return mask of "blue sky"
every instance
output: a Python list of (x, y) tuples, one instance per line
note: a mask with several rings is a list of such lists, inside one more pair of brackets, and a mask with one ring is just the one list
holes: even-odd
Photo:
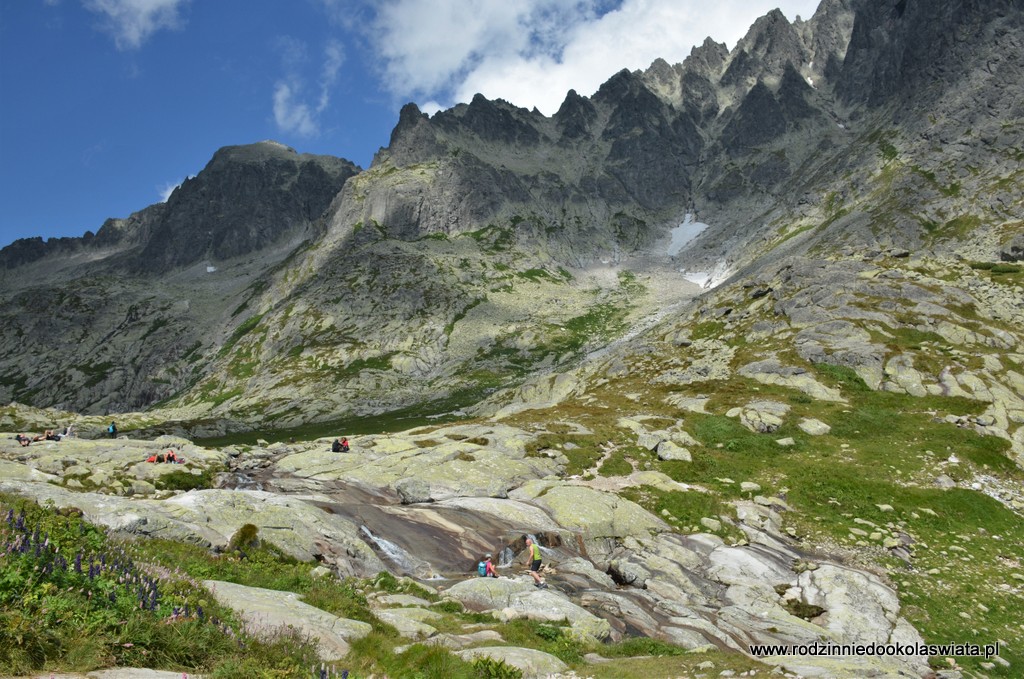
[(732, 47), (757, 17), (778, 6), (790, 19), (811, 17), (818, 0), (617, 0), (135, 0), (0, 0), (0, 248), (20, 237), (81, 236), (86, 230), (96, 231), (107, 217), (123, 217), (161, 200), (184, 178), (198, 174), (219, 147), (273, 139), (304, 152), (341, 156), (367, 168), (378, 148), (387, 144), (401, 105), (413, 100), (428, 114), (470, 99), (477, 92), (552, 115), (570, 87), (587, 96), (620, 68), (645, 68), (658, 56), (676, 64), (707, 36)]

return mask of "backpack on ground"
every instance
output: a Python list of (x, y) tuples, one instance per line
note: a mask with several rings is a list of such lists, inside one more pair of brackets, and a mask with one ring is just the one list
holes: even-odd
[(482, 577), (486, 577), (487, 573), (486, 562), (481, 560), (478, 565), (478, 574)]

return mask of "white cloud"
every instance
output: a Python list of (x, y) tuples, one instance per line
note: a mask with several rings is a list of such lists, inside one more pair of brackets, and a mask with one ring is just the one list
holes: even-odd
[(179, 28), (183, 23), (178, 11), (190, 0), (84, 0), (83, 4), (87, 9), (104, 17), (104, 29), (112, 34), (118, 49), (138, 49), (146, 39), (159, 30)]
[(192, 177), (187, 177), (175, 183), (169, 182), (161, 187), (158, 187), (158, 193), (160, 196), (160, 202), (166, 202), (172, 193), (183, 184), (185, 180)]
[(317, 108), (318, 113), (325, 111), (329, 103), (329, 92), (337, 80), (338, 74), (344, 61), (344, 53), (340, 42), (332, 41), (324, 49), (324, 60), (321, 71), (321, 76), (319, 81), (320, 91), (320, 96)]
[(276, 124), (283, 131), (307, 137), (315, 136), (318, 132), (318, 126), (309, 105), (299, 100), (298, 90), (302, 89), (300, 84), (279, 81), (275, 86), (273, 97), (273, 111)]
[[(819, 0), (718, 0), (714, 4), (696, 0), (507, 0), (388, 0), (380, 5), (367, 36), (383, 65), (386, 86), (396, 97), (427, 100), (426, 107), (468, 102), (477, 91), (492, 99), (501, 98), (523, 107), (536, 107), (546, 114), (554, 114), (569, 88), (588, 96), (619, 69), (645, 69), (659, 56), (671, 63), (682, 62), (693, 47), (709, 36), (732, 47), (747, 31), (755, 19), (778, 6), (790, 19), (811, 17)], [(328, 7), (335, 0), (323, 0)]]
[(325, 46), (316, 85), (316, 92), (311, 96), (307, 96), (307, 67), (310, 61), (305, 43), (289, 37), (279, 39), (285, 75), (276, 82), (273, 95), (273, 110), (275, 122), (280, 130), (305, 137), (314, 137), (320, 133), (319, 120), (330, 104), (330, 92), (337, 80), (344, 58), (344, 52), (340, 42), (332, 41)]

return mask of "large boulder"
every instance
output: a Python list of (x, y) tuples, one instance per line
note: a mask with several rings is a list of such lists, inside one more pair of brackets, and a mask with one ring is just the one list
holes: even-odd
[(367, 636), (373, 628), (367, 623), (338, 617), (301, 601), (296, 593), (250, 587), (228, 582), (208, 580), (202, 583), (220, 604), (230, 608), (240, 615), (248, 631), (254, 635), (271, 638), (283, 628), (295, 629), (302, 637), (308, 637), (316, 640), (320, 655), (325, 659), (339, 659), (349, 652), (349, 641)]
[(1003, 261), (1012, 262), (1024, 261), (1024, 233), (1016, 235), (1001, 248), (1000, 257)]
[(553, 622), (567, 621), (575, 634), (582, 638), (601, 641), (611, 632), (609, 623), (568, 600), (565, 596), (550, 589), (538, 589), (530, 582), (519, 580), (499, 578), (474, 578), (457, 583), (446, 592), (447, 597), (457, 600), (467, 607), (478, 610), (500, 611), (505, 619), (523, 618)]
[(524, 434), (511, 427), (467, 427), (417, 435), (413, 433), (363, 437), (354, 443), (358, 454), (338, 455), (321, 450), (294, 453), (276, 461), (276, 469), (304, 478), (320, 480), (339, 480), (372, 488), (391, 488), (408, 504), (462, 497), (506, 497), (508, 491), (526, 481), (546, 477), (557, 472), (557, 463), (551, 459), (525, 456)]
[[(48, 475), (47, 480), (60, 482), (89, 476), (91, 484), (97, 492), (116, 493), (135, 480), (154, 482), (165, 475), (184, 472), (200, 473), (204, 470), (222, 469), (227, 464), (229, 457), (227, 453), (195, 446), (186, 440), (170, 437), (160, 437), (152, 441), (128, 439), (95, 439), (68, 438), (58, 441), (40, 441), (23, 448), (6, 435), (0, 434), (0, 461), (15, 462)], [(163, 452), (171, 448), (184, 459), (184, 464), (157, 464), (144, 462), (151, 456)], [(13, 476), (2, 475), (0, 477), (12, 480)], [(11, 474), (15, 474), (15, 467), (10, 467)]]
[(295, 558), (305, 561), (321, 560), (333, 564), (342, 575), (370, 576), (386, 569), (384, 565), (364, 540), (359, 528), (345, 518), (322, 510), (311, 502), (330, 502), (326, 496), (288, 496), (262, 491), (230, 490), (201, 490), (178, 494), (165, 499), (140, 499), (87, 492), (73, 492), (52, 484), (0, 481), (0, 491), (20, 494), (41, 503), (52, 501), (56, 507), (78, 507), (90, 522), (124, 533), (177, 540), (210, 548), (226, 548), (235, 532), (245, 524), (256, 525), (260, 539), (270, 542)]
[(568, 670), (568, 666), (558, 658), (550, 654), (532, 649), (504, 646), (480, 647), (457, 652), (458, 656), (465, 660), (470, 660), (480, 657), (487, 657), (500, 661), (517, 668), (522, 671), (524, 679), (535, 679), (557, 675)]
[(0, 478), (10, 481), (24, 481), (41, 482), (54, 481), (59, 479), (58, 475), (49, 474), (19, 462), (0, 460)]
[(742, 376), (749, 377), (763, 384), (782, 386), (800, 391), (817, 400), (836, 402), (846, 402), (838, 390), (824, 385), (817, 381), (807, 369), (800, 367), (784, 365), (775, 359), (767, 359), (742, 366), (737, 372)]
[(636, 504), (617, 495), (582, 486), (553, 482), (537, 482), (525, 484), (511, 494), (511, 498), (534, 502), (547, 510), (556, 523), (566, 528), (580, 531), (585, 539), (592, 540), (604, 538), (622, 538), (632, 536), (645, 536), (670, 529), (665, 523)]
[(783, 424), (785, 415), (789, 412), (790, 406), (780, 402), (768, 400), (758, 400), (749, 403), (745, 406), (731, 409), (726, 413), (728, 417), (739, 417), (741, 423), (750, 430), (756, 433), (773, 433)]

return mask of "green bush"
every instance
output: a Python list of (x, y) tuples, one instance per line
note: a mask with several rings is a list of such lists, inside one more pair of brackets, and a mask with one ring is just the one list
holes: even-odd
[(155, 487), (159, 490), (167, 490), (174, 491), (178, 490), (185, 491), (196, 489), (208, 489), (213, 487), (213, 474), (211, 470), (203, 470), (201, 474), (194, 474), (189, 471), (176, 469), (172, 472), (162, 475), (154, 481)]
[(522, 679), (523, 675), (522, 671), (499, 660), (484, 656), (474, 658), (471, 664), (478, 677), (482, 679)]
[[(152, 556), (186, 554), (198, 548), (181, 545), (174, 551), (156, 541), (123, 544), (108, 537), (104, 531), (84, 521), (79, 512), (60, 512), (17, 497), (0, 494), (0, 553), (4, 554), (0, 578), (0, 674), (28, 674), (45, 668), (83, 672), (111, 666), (131, 666), (203, 673), (213, 677), (275, 677), (308, 676), (309, 667), (319, 662), (313, 642), (291, 633), (271, 640), (255, 639), (242, 632), (231, 610), (217, 606), (210, 594), (191, 577), (176, 575), (189, 559), (156, 559)], [(257, 549), (254, 571), (263, 567), (271, 557), (271, 551)], [(203, 563), (192, 553), (191, 564)], [(289, 564), (278, 561), (287, 572)]]
[(237, 550), (248, 550), (258, 547), (260, 543), (258, 536), (258, 528), (252, 524), (243, 524), (234, 534), (229, 542), (228, 551), (233, 552)]

